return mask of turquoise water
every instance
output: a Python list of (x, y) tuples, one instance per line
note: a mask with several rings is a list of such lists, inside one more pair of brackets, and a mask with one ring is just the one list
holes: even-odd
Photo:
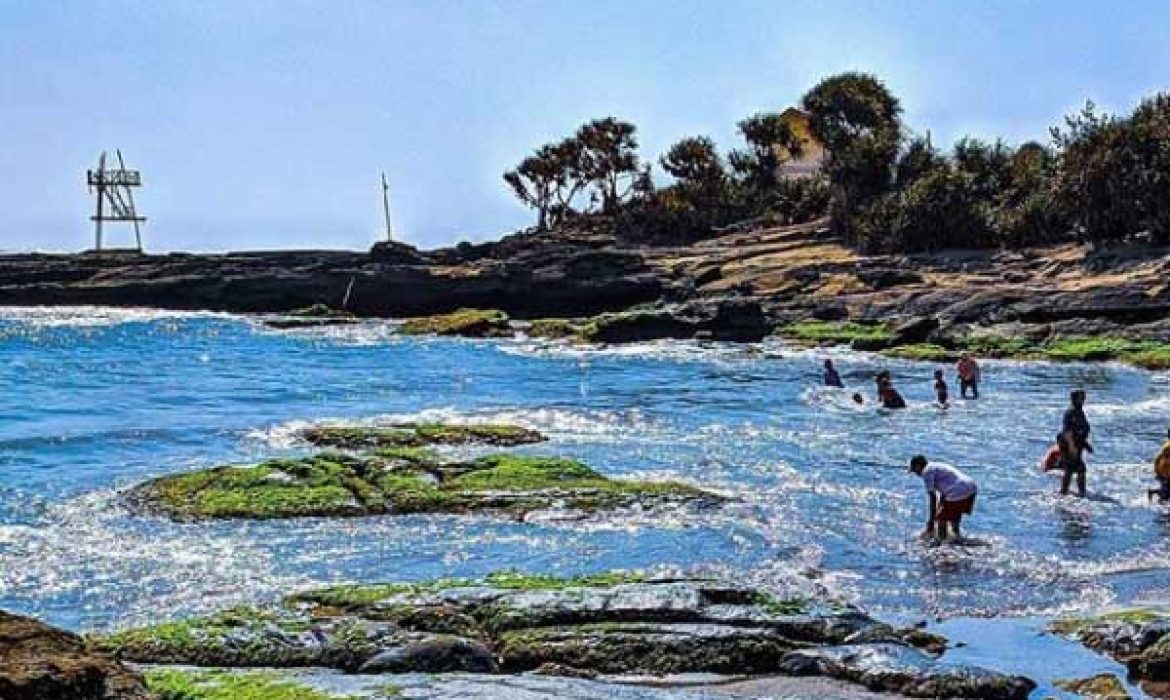
[[(389, 323), (293, 333), (273, 331), (242, 317), (92, 309), (0, 310), (0, 608), (32, 613), (72, 629), (104, 628), (269, 598), (292, 588), (330, 581), (472, 576), (507, 567), (565, 573), (614, 568), (714, 572), (777, 587), (798, 572), (812, 572), (821, 586), (881, 614), (911, 619), (998, 615), (1036, 616), (1130, 601), (1170, 599), (1170, 520), (1145, 500), (1150, 460), (1170, 424), (1170, 377), (1115, 365), (986, 362), (985, 398), (941, 411), (929, 404), (933, 366), (834, 351), (847, 383), (870, 396), (872, 373), (887, 365), (912, 407), (894, 415), (851, 404), (846, 393), (818, 388), (820, 352), (796, 351), (771, 342), (757, 347), (666, 342), (591, 351), (535, 342), (407, 339), (395, 337)], [(628, 512), (585, 519), (516, 523), (481, 517), (428, 517), (181, 524), (131, 515), (122, 506), (119, 490), (152, 476), (306, 450), (293, 438), (296, 429), (315, 422), (400, 420), (513, 421), (545, 431), (553, 440), (531, 450), (576, 456), (610, 475), (688, 481), (733, 495), (735, 502), (714, 512)], [(912, 539), (922, 526), (925, 496), (903, 465), (916, 451), (964, 466), (981, 484), (980, 501), (967, 529), (988, 547), (927, 549)], [(1059, 499), (1054, 478), (1034, 466), (1058, 426), (1067, 391), (1075, 385), (1088, 389), (1097, 452), (1090, 465), (1091, 500)]]

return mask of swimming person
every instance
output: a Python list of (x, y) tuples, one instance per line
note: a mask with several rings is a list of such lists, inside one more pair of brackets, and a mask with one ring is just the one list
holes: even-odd
[(824, 382), (825, 386), (839, 388), (844, 388), (844, 385), (838, 372), (835, 368), (831, 359), (824, 360)]
[(1061, 441), (1062, 464), (1064, 471), (1060, 493), (1064, 495), (1068, 494), (1073, 475), (1076, 475), (1079, 495), (1083, 497), (1087, 495), (1086, 482), (1086, 465), (1084, 459), (1084, 451), (1094, 452), (1088, 440), (1092, 428), (1083, 409), (1087, 394), (1081, 389), (1070, 392), (1070, 408), (1066, 410), (1062, 420)]
[(968, 388), (973, 392), (971, 398), (978, 399), (979, 395), (978, 385), (981, 378), (981, 373), (978, 363), (972, 358), (970, 354), (964, 353), (961, 357), (956, 365), (956, 370), (959, 378), (961, 398), (965, 399), (968, 398)]
[(908, 471), (921, 476), (929, 496), (928, 522), (925, 530), (922, 534), (923, 538), (933, 536), (939, 540), (946, 539), (949, 524), (954, 540), (961, 539), (960, 525), (962, 516), (972, 514), (978, 490), (976, 482), (970, 477), (953, 466), (941, 463), (929, 463), (925, 456), (917, 455), (911, 459)]
[(944, 407), (948, 405), (948, 387), (945, 380), (943, 370), (936, 370), (934, 374), (935, 381), (934, 386), (937, 400), (940, 405)]
[(1159, 498), (1159, 503), (1165, 503), (1170, 502), (1170, 430), (1167, 430), (1167, 439), (1155, 459), (1154, 465), (1155, 477), (1159, 484), (1159, 488), (1148, 490), (1148, 499), (1152, 500), (1156, 494)]
[(878, 392), (878, 398), (882, 407), (888, 409), (902, 409), (906, 408), (906, 402), (900, 394), (893, 386), (891, 376), (887, 369), (879, 373), (877, 380)]

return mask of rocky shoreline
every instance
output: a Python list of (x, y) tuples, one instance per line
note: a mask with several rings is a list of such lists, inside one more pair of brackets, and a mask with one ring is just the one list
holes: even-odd
[(369, 253), (308, 251), (120, 256), (28, 254), (0, 256), (0, 305), (103, 305), (278, 314), (265, 322), (280, 328), (343, 324), (363, 318), (410, 318), (402, 332), (487, 337), (512, 334), (516, 321), (529, 334), (605, 344), (672, 337), (753, 342), (774, 334), (806, 342), (847, 342), (860, 349), (895, 351), (912, 358), (946, 359), (962, 351), (993, 357), (1072, 359), (1120, 359), (1156, 369), (1170, 364), (1170, 249), (1147, 247), (1097, 249), (1069, 244), (1017, 251), (956, 251), (908, 256), (865, 256), (845, 246), (820, 221), (797, 226), (735, 230), (687, 247), (631, 246), (600, 230), (574, 229), (512, 235), (495, 242), (422, 252), (401, 243), (379, 243)]

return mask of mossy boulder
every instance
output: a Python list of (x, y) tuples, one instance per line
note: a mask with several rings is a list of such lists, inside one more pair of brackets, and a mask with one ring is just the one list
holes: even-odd
[(714, 504), (723, 500), (716, 495), (678, 482), (641, 482), (610, 479), (575, 460), (552, 457), (494, 454), (467, 461), (446, 461), (437, 454), (417, 448), (385, 448), (374, 453), (360, 456), (328, 452), (302, 458), (276, 459), (249, 466), (225, 466), (153, 479), (130, 490), (129, 502), (140, 509), (182, 520), (237, 518), (261, 519), (318, 516), (353, 516), (387, 514), (505, 512), (517, 518), (531, 511), (565, 508), (591, 511), (636, 505), (687, 504)]
[(429, 335), (475, 337), (495, 337), (511, 335), (508, 315), (502, 311), (464, 308), (451, 313), (406, 319), (399, 328), (400, 333), (408, 335)]
[(1054, 685), (1060, 689), (1093, 700), (1130, 700), (1131, 696), (1117, 677), (1111, 674), (1099, 674), (1088, 678), (1055, 680)]
[(158, 668), (147, 671), (145, 677), (149, 688), (159, 700), (361, 700), (357, 697), (338, 696), (315, 689), (297, 681), (272, 672), (255, 672), (192, 670)]
[(584, 323), (569, 319), (553, 318), (533, 320), (524, 330), (526, 335), (532, 338), (557, 339), (573, 339), (580, 340)]
[(535, 443), (546, 440), (545, 436), (537, 431), (518, 426), (498, 424), (459, 425), (436, 423), (412, 424), (406, 423), (389, 426), (374, 427), (356, 426), (323, 426), (306, 429), (300, 433), (300, 437), (314, 445), (350, 449), (366, 449), (378, 447), (417, 447), (429, 445), (457, 445), (480, 444), (504, 447)]

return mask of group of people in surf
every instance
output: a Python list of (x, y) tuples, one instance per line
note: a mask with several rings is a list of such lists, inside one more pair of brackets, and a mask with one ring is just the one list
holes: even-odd
[[(954, 466), (938, 462), (930, 462), (923, 454), (911, 458), (908, 471), (922, 478), (929, 498), (927, 527), (921, 536), (938, 540), (961, 540), (961, 523), (963, 516), (973, 512), (978, 486), (974, 479)], [(1063, 415), (1060, 432), (1056, 435), (1055, 443), (1041, 461), (1043, 471), (1062, 471), (1060, 494), (1067, 496), (1075, 476), (1078, 496), (1087, 496), (1085, 454), (1094, 452), (1090, 441), (1091, 425), (1084, 411), (1086, 392), (1078, 388), (1070, 393), (1070, 405)], [(1160, 503), (1170, 503), (1170, 429), (1167, 438), (1154, 460), (1154, 475), (1159, 487), (1147, 491), (1147, 500), (1158, 498)], [(978, 399), (981, 375), (978, 365), (970, 356), (964, 354), (956, 366), (962, 398)], [(906, 402), (893, 386), (890, 372), (882, 369), (875, 377), (878, 400), (882, 407), (889, 409), (906, 408)], [(830, 387), (844, 388), (844, 381), (830, 359), (824, 360), (824, 383)], [(948, 389), (943, 370), (936, 370), (934, 388), (938, 405), (948, 406)], [(853, 401), (863, 403), (862, 395), (854, 393)]]
[[(981, 371), (977, 362), (969, 355), (964, 354), (956, 364), (956, 372), (960, 387), (960, 396), (964, 399), (970, 398), (979, 399), (979, 385), (981, 378)], [(887, 370), (880, 370), (875, 378), (878, 404), (887, 409), (900, 409), (907, 407), (906, 401), (893, 385), (891, 373)], [(934, 372), (934, 390), (938, 405), (944, 408), (949, 407), (949, 389), (942, 369)], [(832, 360), (827, 358), (824, 362), (824, 384), (829, 387), (844, 388), (844, 383)], [(864, 403), (861, 393), (853, 393), (853, 400), (857, 403)]]

